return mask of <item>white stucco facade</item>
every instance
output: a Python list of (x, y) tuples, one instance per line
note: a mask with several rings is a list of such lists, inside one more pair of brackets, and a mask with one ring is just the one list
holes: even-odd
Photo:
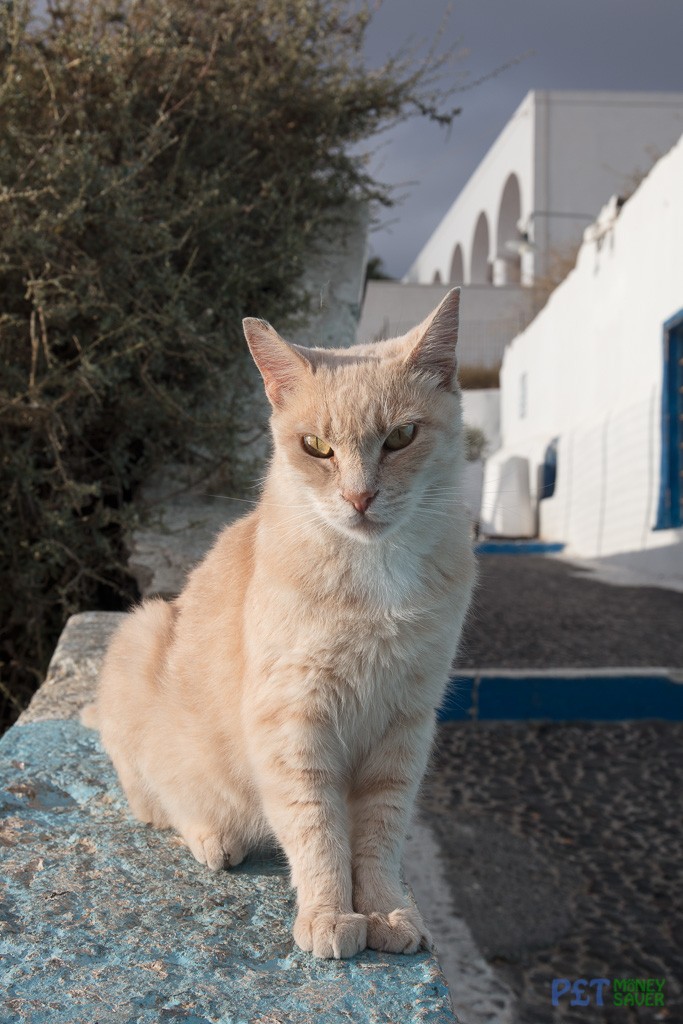
[(500, 428), (500, 389), (483, 389), (463, 390), (462, 395), (462, 410), (463, 420), (466, 425), (480, 429), (483, 433), (486, 440), (485, 455), (492, 455), (500, 446), (501, 441)]
[(296, 333), (296, 340), (304, 345), (345, 347), (354, 343), (361, 307), (368, 250), (369, 211), (366, 203), (351, 202), (347, 204), (343, 227), (339, 227), (328, 239), (319, 244), (315, 252), (309, 255), (303, 279), (304, 290), (311, 298), (311, 307)]
[(683, 131), (683, 93), (533, 91), (528, 93), (410, 268), (404, 281), (416, 284), (451, 283), (507, 285), (530, 284), (549, 270), (554, 259), (565, 255), (579, 240), (610, 195), (632, 193), (635, 180), (675, 143)]
[[(488, 533), (500, 533), (506, 505), (512, 497), (499, 485), (506, 462), (514, 457), (528, 459), (531, 504), (538, 514), (538, 530), (543, 539), (566, 542), (569, 553), (589, 558), (626, 558), (656, 573), (683, 576), (683, 527), (662, 523), (661, 504), (665, 478), (674, 463), (661, 461), (670, 421), (663, 418), (674, 394), (666, 380), (664, 365), (671, 333), (664, 330), (683, 309), (683, 138), (657, 164), (620, 211), (613, 201), (586, 233), (575, 268), (553, 294), (544, 309), (506, 351), (501, 372), (501, 448), (488, 462), (481, 517)], [(557, 438), (557, 476), (554, 494), (538, 502), (538, 473), (548, 444)], [(682, 371), (669, 367), (666, 373)]]
[[(462, 286), (460, 305), (460, 325), (458, 347), (458, 358), (461, 366), (478, 366), (491, 367), (499, 365), (506, 345), (531, 319), (532, 296), (528, 290), (512, 286), (493, 289), (487, 286)], [(448, 285), (412, 285), (394, 281), (369, 281), (367, 287), (356, 335), (359, 342), (400, 336), (418, 324), (440, 303), (452, 286)]]

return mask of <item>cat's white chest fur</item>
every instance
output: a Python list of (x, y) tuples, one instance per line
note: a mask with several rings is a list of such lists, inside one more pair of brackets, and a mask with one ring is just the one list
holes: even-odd
[(355, 585), (371, 606), (398, 617), (409, 616), (422, 597), (424, 589), (424, 555), (408, 543), (391, 542), (353, 550), (349, 554), (349, 562)]
[[(429, 544), (420, 538), (369, 545), (344, 543), (326, 565), (324, 548), (310, 556), (318, 571), (307, 574), (303, 585), (276, 572), (263, 575), (253, 589), (245, 623), (254, 672), (249, 684), (256, 704), (276, 703), (302, 714), (319, 714), (351, 757), (381, 736), (396, 716), (426, 713), (438, 703), (456, 647), (460, 626), (454, 607), (465, 607), (456, 582), (451, 592), (436, 592), (428, 585), (433, 569), (428, 563), (435, 539)], [(267, 628), (257, 627), (265, 619)]]

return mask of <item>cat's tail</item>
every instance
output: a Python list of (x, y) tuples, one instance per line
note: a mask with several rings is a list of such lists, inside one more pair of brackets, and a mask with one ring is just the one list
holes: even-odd
[(88, 728), (98, 730), (99, 728), (99, 721), (97, 704), (93, 702), (83, 707), (80, 713), (80, 720), (83, 725)]
[(83, 707), (80, 713), (80, 721), (85, 727), (102, 732), (106, 738), (110, 725), (119, 721), (121, 705), (136, 706), (141, 700), (150, 699), (159, 688), (159, 681), (173, 636), (176, 610), (174, 605), (160, 598), (152, 598), (146, 600), (125, 617), (115, 632), (107, 649), (98, 678), (96, 699)]

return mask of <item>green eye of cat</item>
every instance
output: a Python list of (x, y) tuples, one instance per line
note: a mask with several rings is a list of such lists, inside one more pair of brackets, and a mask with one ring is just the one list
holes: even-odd
[(386, 438), (384, 444), (384, 448), (393, 451), (399, 450), (406, 447), (413, 441), (416, 430), (416, 425), (412, 423), (397, 426)]
[(330, 458), (334, 455), (334, 451), (329, 444), (320, 438), (314, 435), (304, 435), (302, 439), (302, 443), (306, 452), (311, 455), (318, 458)]

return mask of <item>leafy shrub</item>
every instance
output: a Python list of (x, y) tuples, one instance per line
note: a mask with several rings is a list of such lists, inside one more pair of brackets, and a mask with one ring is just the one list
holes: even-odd
[(499, 388), (500, 384), (500, 363), (494, 366), (478, 365), (470, 364), (472, 365), (459, 366), (458, 374), (458, 378), (461, 388), (465, 389), (474, 390), (493, 388)]
[(485, 456), (488, 445), (488, 440), (482, 428), (476, 426), (465, 424), (464, 430), (465, 446), (465, 456), (467, 461), (476, 461), (481, 459)]
[(239, 484), (234, 437), (250, 420), (241, 316), (255, 314), (282, 322), (306, 308), (299, 281), (304, 261), (342, 216), (349, 196), (389, 202), (388, 191), (373, 181), (351, 148), (387, 124), (417, 112), (447, 124), (454, 114), (437, 110), (439, 61), (431, 58), (416, 69), (404, 58), (371, 73), (360, 59), (369, 11), (335, 0), (62, 0), (41, 13), (27, 2), (0, 4), (0, 342), (3, 358), (0, 385), (0, 497), (3, 515), (0, 609), (0, 665), (5, 718), (17, 711), (40, 679), (64, 619), (75, 610), (116, 605), (133, 594), (123, 563), (122, 536), (134, 519), (130, 496), (157, 466), (199, 452), (207, 467), (223, 460), (231, 487)]

